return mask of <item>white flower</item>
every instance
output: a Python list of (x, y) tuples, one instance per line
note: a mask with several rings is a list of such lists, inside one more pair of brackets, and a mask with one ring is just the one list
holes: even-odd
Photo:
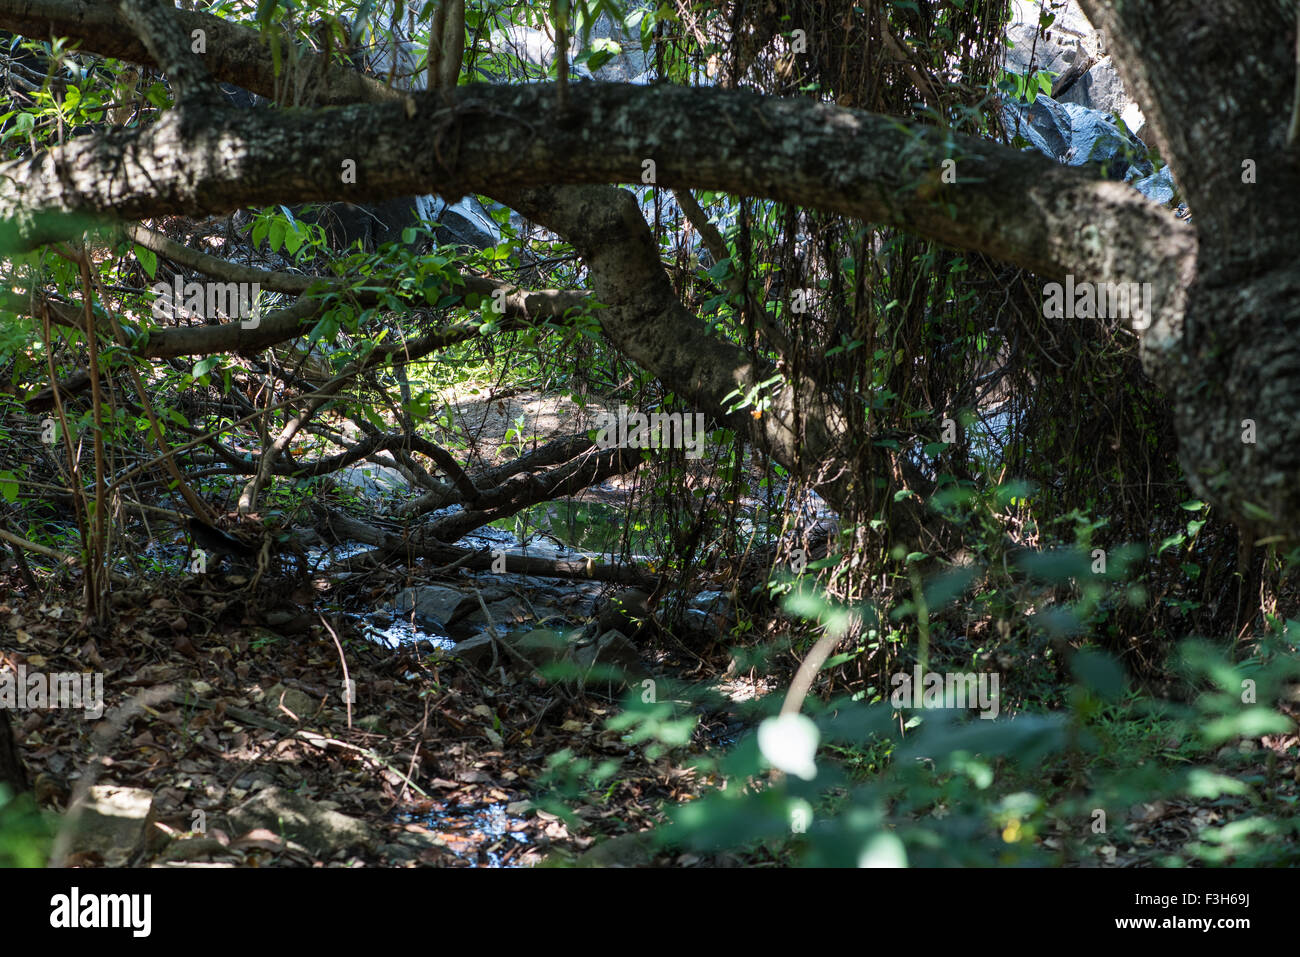
[(904, 845), (898, 837), (888, 832), (881, 832), (868, 840), (861, 849), (858, 860), (858, 868), (903, 868), (907, 866), (907, 857)]
[(807, 780), (812, 780), (817, 774), (814, 759), (819, 739), (819, 731), (812, 720), (801, 714), (787, 714), (764, 720), (758, 729), (758, 743), (762, 754), (774, 767)]

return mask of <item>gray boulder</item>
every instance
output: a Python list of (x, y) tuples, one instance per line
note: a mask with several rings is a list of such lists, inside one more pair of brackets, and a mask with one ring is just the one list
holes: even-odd
[(109, 785), (97, 785), (90, 788), (83, 802), (74, 805), (68, 815), (77, 821), (72, 827), (69, 850), (74, 853), (96, 853), (110, 866), (123, 866), (134, 856), (156, 842), (153, 838), (162, 836), (153, 826), (155, 815), (153, 795), (147, 790)]
[(478, 607), (472, 595), (467, 595), (456, 588), (440, 585), (423, 585), (405, 589), (397, 595), (393, 602), (385, 606), (385, 610), (398, 618), (409, 618), (413, 613), (416, 619), (444, 630), (471, 608)]
[(243, 833), (262, 828), (302, 845), (315, 857), (328, 857), (340, 852), (374, 843), (372, 829), (363, 821), (323, 807), (309, 798), (275, 787), (260, 791), (229, 812), (229, 820), (236, 832)]

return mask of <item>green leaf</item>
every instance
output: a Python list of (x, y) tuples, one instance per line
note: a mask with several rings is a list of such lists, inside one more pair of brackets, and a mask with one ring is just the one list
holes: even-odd
[(1261, 706), (1253, 706), (1234, 714), (1225, 716), (1209, 722), (1202, 727), (1202, 736), (1212, 744), (1218, 744), (1237, 737), (1258, 738), (1263, 735), (1288, 733), (1294, 730), (1294, 723), (1283, 715)]
[(706, 271), (708, 276), (716, 281), (721, 282), (729, 278), (732, 273), (732, 260), (729, 258), (717, 263)]
[(1000, 508), (1010, 504), (1023, 504), (1031, 495), (1035, 488), (1034, 484), (1021, 480), (1014, 480), (998, 487), (994, 494), (994, 499)]
[(137, 260), (144, 269), (151, 280), (156, 278), (157, 264), (157, 257), (155, 253), (137, 244), (134, 248), (135, 256)]
[(1016, 565), (1032, 578), (1041, 581), (1056, 584), (1063, 584), (1073, 578), (1085, 578), (1091, 574), (1091, 561), (1089, 555), (1077, 549), (1071, 548), (1059, 548), (1036, 552), (1023, 553), (1017, 558)]
[(4, 471), (0, 473), (0, 495), (8, 502), (12, 504), (17, 501), (19, 492), (19, 485), (17, 477), (12, 471)]
[(1111, 656), (1095, 649), (1083, 648), (1076, 653), (1071, 664), (1071, 669), (1076, 678), (1087, 688), (1105, 701), (1116, 701), (1125, 692), (1126, 676), (1123, 668), (1118, 661)]
[(1276, 518), (1268, 511), (1255, 503), (1248, 501), (1242, 501), (1241, 506), (1242, 510), (1248, 518), (1254, 520), (1272, 524), (1276, 524)]
[(975, 567), (957, 567), (944, 572), (936, 576), (925, 586), (924, 593), (926, 603), (932, 613), (944, 607), (965, 592), (980, 572)]
[(1157, 555), (1161, 554), (1170, 547), (1179, 546), (1187, 539), (1184, 533), (1179, 533), (1165, 538), (1162, 542), (1157, 550)]

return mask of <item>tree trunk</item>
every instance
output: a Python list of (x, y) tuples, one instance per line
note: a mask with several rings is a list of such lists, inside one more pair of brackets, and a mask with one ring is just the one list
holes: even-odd
[(1190, 207), (1200, 240), (1181, 335), (1143, 344), (1152, 371), (1172, 396), (1183, 467), (1195, 492), (1228, 508), (1244, 526), (1257, 532), (1300, 537), (1300, 343), (1294, 334), (1300, 323), (1300, 143), (1288, 143), (1288, 128), (1296, 105), (1296, 6), (1268, 0), (1227, 0), (1191, 4), (1162, 0), (1131, 4), (1082, 0), (1086, 15), (1110, 39), (1123, 80), (1142, 106), (1147, 122)]
[(5, 786), (11, 795), (26, 792), (29, 788), (24, 766), (12, 734), (8, 711), (0, 709), (0, 786)]

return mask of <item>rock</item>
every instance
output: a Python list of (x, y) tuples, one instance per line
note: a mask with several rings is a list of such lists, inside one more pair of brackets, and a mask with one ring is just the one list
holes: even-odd
[(485, 207), (472, 197), (467, 196), (452, 206), (439, 202), (432, 216), (439, 224), (435, 232), (435, 238), (439, 245), (452, 245), (467, 246), (477, 249), (488, 249), (496, 246), (501, 240), (500, 229)]
[(689, 608), (698, 610), (712, 616), (720, 616), (726, 618), (735, 618), (730, 597), (727, 593), (719, 591), (702, 591), (690, 599), (688, 603)]
[[(1053, 5), (1050, 11), (1056, 18), (1042, 36), (1038, 33), (1040, 6), (1037, 0), (1015, 0), (1006, 34), (1009, 46), (1004, 67), (1009, 73), (1023, 75), (1039, 70), (1047, 70), (1058, 76), (1067, 72), (1080, 56), (1092, 59), (1092, 65), (1061, 96), (1062, 102), (1071, 102), (1108, 114), (1122, 115), (1134, 104), (1118, 75), (1104, 36), (1091, 25), (1075, 0)], [(1130, 123), (1130, 130), (1139, 128)]]
[(482, 668), (490, 663), (492, 656), (492, 640), (485, 631), (458, 643), (452, 649), (451, 654), (477, 668)]
[[(161, 836), (153, 826), (155, 815), (153, 795), (147, 790), (109, 785), (97, 785), (90, 788), (84, 803), (75, 806), (69, 813), (80, 807), (80, 816), (73, 828), (69, 850), (73, 853), (97, 853), (108, 866), (123, 866), (138, 852), (142, 852), (153, 843), (161, 843)], [(157, 832), (160, 838), (157, 842), (151, 832)]]
[(241, 776), (235, 780), (235, 787), (248, 792), (256, 791), (275, 786), (275, 777), (264, 771), (258, 771), (251, 774)]
[(1133, 181), (1131, 185), (1149, 199), (1161, 205), (1169, 204), (1173, 201), (1176, 191), (1176, 187), (1169, 167), (1165, 166), (1153, 174)]
[(387, 732), (382, 716), (375, 714), (359, 717), (355, 722), (355, 726), (363, 730), (373, 733), (382, 734)]
[(431, 849), (447, 849), (445, 842), (434, 834), (427, 831), (408, 831), (399, 835), (396, 840), (397, 845), (414, 848), (418, 850)]
[(407, 493), (409, 489), (408, 483), (401, 473), (390, 467), (370, 463), (342, 468), (332, 476), (341, 488), (350, 488), (368, 497), (381, 497)]
[(648, 606), (649, 595), (643, 590), (633, 588), (619, 593), (607, 603), (598, 616), (598, 620), (602, 633), (614, 629), (621, 631), (628, 635), (633, 635), (640, 631), (650, 617)]
[(484, 609), (474, 602), (474, 609), (464, 619), (466, 624), (483, 625), (493, 625), (499, 634), (531, 619), (532, 615), (528, 607), (519, 599), (511, 597), (487, 605), (487, 615), (484, 614)]
[(536, 613), (535, 620), (539, 627), (563, 629), (569, 627), (570, 623), (561, 610), (552, 606), (538, 603), (534, 601), (533, 609)]
[[(499, 650), (496, 664), (516, 673), (524, 669), (521, 657), (538, 670), (565, 660), (570, 664), (568, 679), (577, 678), (582, 684), (593, 667), (603, 666), (615, 669), (628, 678), (639, 677), (645, 674), (636, 645), (624, 634), (615, 628), (597, 632), (598, 625), (593, 623), (585, 629), (537, 628), (498, 634), (498, 640), (514, 652)], [(452, 650), (453, 654), (475, 667), (482, 668), (490, 666), (493, 654), (492, 640), (485, 631), (457, 644)], [(592, 678), (595, 683), (610, 682), (610, 674), (602, 673)]]
[(536, 666), (541, 667), (563, 659), (568, 651), (569, 641), (564, 632), (556, 629), (542, 628), (514, 633), (510, 636), (511, 646)]
[(1084, 73), (1059, 94), (1059, 102), (1099, 113), (1104, 117), (1119, 116), (1134, 134), (1140, 135), (1144, 121), (1140, 109), (1126, 90), (1118, 74), (1104, 35), (1093, 27), (1083, 14), (1076, 0), (1052, 5), (1051, 12), (1056, 17), (1043, 35), (1039, 33), (1040, 4), (1035, 0), (1013, 0), (1010, 22), (1005, 33), (1009, 44), (1005, 65), (1006, 72), (1022, 76), (1038, 70), (1046, 70), (1058, 76), (1065, 73), (1082, 58), (1092, 61)]
[(240, 834), (262, 828), (302, 845), (315, 857), (329, 857), (339, 852), (373, 843), (371, 828), (364, 822), (336, 811), (325, 809), (309, 798), (277, 787), (262, 790), (229, 812), (230, 825)]
[[(553, 629), (533, 629), (533, 630), (498, 633), (498, 639), (535, 667), (541, 667), (562, 659), (566, 653), (567, 643), (563, 632)], [(478, 668), (490, 665), (492, 658), (492, 642), (489, 634), (485, 631), (453, 646), (452, 653)], [(497, 656), (497, 664), (506, 667), (508, 671), (519, 671), (523, 666), (518, 657), (502, 649)]]
[(1045, 95), (1039, 95), (1033, 104), (1003, 99), (1004, 119), (1010, 132), (1021, 136), (1032, 148), (1057, 161), (1076, 166), (1091, 163), (1103, 164), (1108, 178), (1129, 182), (1150, 198), (1163, 203), (1172, 199), (1174, 184), (1167, 167), (1157, 172), (1145, 144), (1104, 113), (1075, 104), (1058, 102)]
[(704, 591), (689, 599), (683, 612), (680, 628), (683, 637), (688, 637), (694, 641), (718, 640), (726, 637), (736, 622), (736, 614), (729, 595), (718, 591)]
[(336, 249), (347, 250), (359, 241), (363, 249), (370, 251), (387, 242), (401, 243), (403, 229), (417, 224), (422, 197), (408, 196), (364, 204), (335, 202), (296, 207), (292, 210), (297, 218), (304, 222), (321, 226), (330, 245)]
[(382, 844), (377, 850), (385, 859), (400, 863), (415, 861), (419, 854), (418, 850), (398, 844)]
[(320, 710), (322, 703), (298, 689), (288, 688), (278, 682), (266, 691), (261, 703), (273, 717), (286, 718), (281, 706), (301, 719), (314, 715)]
[[(1062, 94), (1061, 102), (1072, 103), (1110, 115), (1121, 115), (1135, 106), (1127, 93), (1110, 56), (1105, 56), (1093, 64), (1084, 75)], [(1136, 133), (1137, 127), (1129, 125)]]
[(580, 855), (576, 862), (578, 867), (631, 867), (646, 866), (652, 862), (655, 852), (653, 840), (648, 832), (623, 834), (597, 844)]
[(282, 635), (290, 636), (307, 634), (312, 627), (313, 619), (309, 614), (295, 609), (275, 609), (266, 614), (266, 623), (270, 626), (279, 630)]
[(489, 49), (495, 52), (507, 52), (527, 63), (544, 68), (549, 68), (553, 63), (556, 46), (553, 40), (542, 30), (519, 24), (509, 24), (503, 29), (492, 31), (489, 41)]
[[(611, 40), (618, 44), (620, 50), (593, 71), (585, 64), (572, 63), (573, 55), (580, 52), (575, 44), (570, 57), (571, 76), (610, 82), (649, 82), (654, 60), (654, 48), (642, 51), (640, 38), (635, 31), (628, 34), (622, 24), (603, 12), (594, 22), (591, 29), (591, 41)], [(554, 63), (556, 48), (553, 38), (542, 30), (523, 25), (513, 24), (492, 32), (489, 42), (491, 50), (507, 51), (526, 63), (548, 71)]]
[[(437, 866), (451, 864), (457, 857), (452, 849), (447, 846), (443, 839), (432, 833), (426, 832), (408, 832), (399, 835), (394, 844), (389, 846), (407, 849), (411, 855), (410, 859)], [(400, 855), (394, 854), (398, 859), (402, 859)]]
[(443, 631), (466, 612), (478, 607), (476, 599), (457, 589), (441, 585), (423, 585), (405, 589), (390, 603), (381, 609), (397, 618), (409, 618), (413, 612), (417, 619), (430, 624)]
[[(635, 644), (619, 630), (605, 631), (593, 644), (575, 650), (574, 662), (583, 671), (585, 685), (588, 680), (588, 673), (596, 666), (615, 669), (624, 681), (640, 677), (645, 673)], [(597, 685), (612, 681), (607, 672), (590, 677), (591, 683)]]
[(1081, 11), (1076, 0), (1060, 5), (1054, 5), (1049, 12), (1056, 15), (1049, 29), (1050, 37), (1038, 36), (1040, 7), (1037, 0), (1012, 0), (1011, 19), (1006, 31), (1008, 46), (1005, 68), (1008, 72), (1021, 74), (1033, 70), (1045, 69), (1058, 73), (1064, 72), (1075, 55), (1082, 51), (1095, 57), (1102, 53), (1101, 38)]
[(192, 861), (198, 858), (224, 855), (229, 853), (228, 849), (213, 837), (197, 837), (174, 841), (159, 857), (159, 861), (171, 862), (176, 861)]
[(606, 82), (633, 82), (649, 73), (653, 65), (653, 47), (648, 51), (642, 51), (639, 36), (628, 35), (619, 24), (605, 13), (596, 19), (591, 32), (592, 39), (613, 40), (622, 49), (594, 71), (595, 78)]
[(511, 597), (511, 589), (503, 585), (489, 585), (485, 587), (481, 587), (477, 597), (481, 596), (484, 603), (490, 605), (495, 602)]

